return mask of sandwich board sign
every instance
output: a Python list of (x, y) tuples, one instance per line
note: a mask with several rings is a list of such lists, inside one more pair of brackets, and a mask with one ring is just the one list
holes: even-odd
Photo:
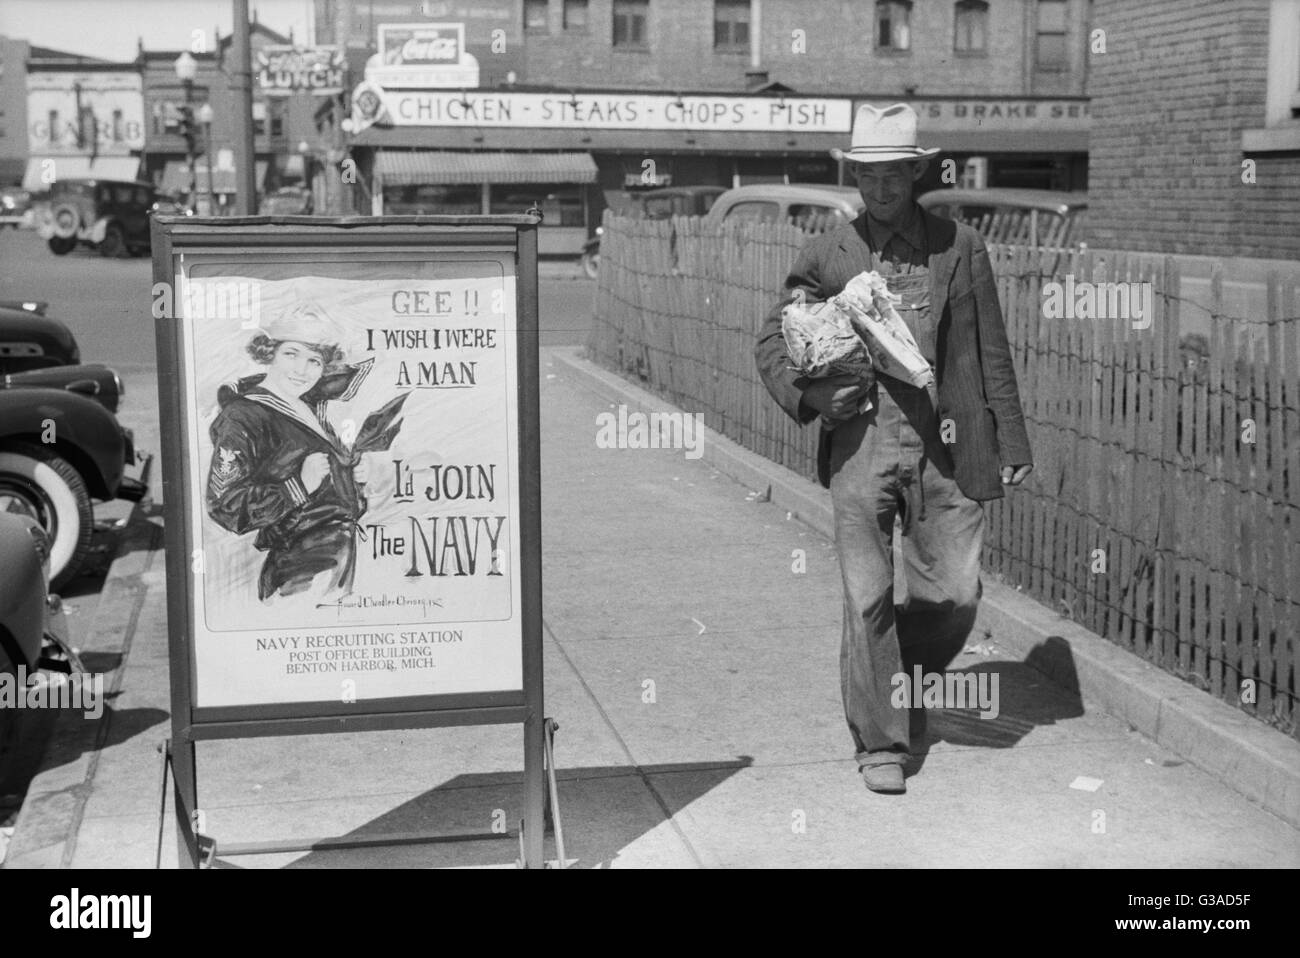
[(163, 448), (173, 731), (171, 754), (182, 855), (197, 864), (203, 839), (192, 820), (197, 809), (195, 742), (205, 739), (453, 725), (522, 723), (525, 728), (524, 865), (540, 866), (544, 793), (541, 640), (537, 334), (536, 216), (154, 218), (154, 298)]

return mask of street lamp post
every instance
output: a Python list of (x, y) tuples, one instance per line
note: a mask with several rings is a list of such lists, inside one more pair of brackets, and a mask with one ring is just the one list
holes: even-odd
[(206, 158), (207, 176), (208, 215), (216, 215), (216, 203), (214, 187), (213, 156), (211, 128), (213, 117), (213, 111), (209, 103), (204, 102), (197, 112), (197, 118), (204, 128), (204, 154)]
[(188, 195), (187, 204), (192, 213), (195, 208), (196, 176), (195, 171), (195, 140), (193, 123), (192, 98), (193, 83), (197, 70), (197, 63), (187, 50), (181, 54), (174, 63), (175, 73), (183, 86), (185, 99), (182, 109), (182, 133), (186, 142), (187, 154), (186, 158), (188, 175)]

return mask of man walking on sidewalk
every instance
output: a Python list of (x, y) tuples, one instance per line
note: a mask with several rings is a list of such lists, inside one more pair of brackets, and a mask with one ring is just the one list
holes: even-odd
[[(832, 151), (852, 169), (867, 209), (853, 223), (809, 240), (786, 279), (783, 299), (768, 316), (755, 351), (760, 375), (773, 398), (802, 425), (821, 415), (823, 424), (818, 453), (818, 480), (831, 491), (844, 594), (844, 618), (840, 662), (843, 703), (866, 787), (879, 792), (905, 792), (903, 764), (925, 739), (925, 712), (914, 702), (910, 711), (892, 706), (896, 678), (919, 665), (925, 674), (942, 673), (961, 650), (972, 627), (980, 594), (979, 563), (983, 532), (982, 501), (1004, 496), (1003, 485), (1019, 485), (1032, 468), (1028, 438), (991, 264), (979, 234), (971, 227), (933, 216), (914, 203), (913, 188), (935, 151), (916, 146), (916, 112), (902, 103), (881, 110), (864, 104), (856, 114), (850, 151)], [(902, 301), (896, 308), (937, 375), (937, 409), (923, 390), (882, 374), (873, 382), (845, 376), (811, 381), (792, 369), (782, 333), (781, 309), (801, 291), (808, 302), (821, 302), (842, 291), (851, 278), (867, 269), (879, 272)], [(892, 539), (896, 514), (901, 516), (906, 595), (895, 609)], [(859, 413), (864, 395), (872, 400), (868, 412)]]

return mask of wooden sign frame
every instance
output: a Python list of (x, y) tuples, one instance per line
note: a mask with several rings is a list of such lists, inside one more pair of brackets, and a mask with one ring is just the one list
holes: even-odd
[[(543, 838), (547, 799), (544, 765), (550, 724), (544, 718), (542, 654), (537, 254), (537, 215), (486, 216), (316, 217), (209, 217), (155, 216), (152, 225), (154, 291), (171, 290), (194, 262), (221, 255), (245, 261), (285, 251), (319, 260), (369, 254), (436, 262), (441, 253), (514, 257), (514, 337), (518, 466), (517, 502), (507, 503), (518, 529), (519, 555), (509, 557), (518, 580), (522, 688), (386, 698), (205, 706), (196, 701), (194, 527), (194, 470), (203, 468), (192, 446), (185, 378), (185, 307), (178, 294), (171, 310), (154, 309), (159, 380), (172, 713), (171, 765), (175, 784), (175, 805), (181, 861), (197, 868), (204, 855), (205, 838), (194, 825), (198, 806), (196, 744), (200, 740), (490, 724), (522, 724), (524, 732), (524, 817), (519, 834), (524, 867), (543, 867)], [(417, 840), (466, 837), (429, 835)]]

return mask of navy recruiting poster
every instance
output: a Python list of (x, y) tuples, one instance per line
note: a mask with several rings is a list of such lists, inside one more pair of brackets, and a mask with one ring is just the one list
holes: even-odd
[(194, 704), (201, 707), (349, 701), (523, 689), (520, 584), (512, 558), (520, 553), (515, 263), (510, 253), (444, 251), (437, 255), (361, 250), (309, 258), (289, 252), (184, 254), (175, 278), (182, 345), (187, 488), (191, 510)]

